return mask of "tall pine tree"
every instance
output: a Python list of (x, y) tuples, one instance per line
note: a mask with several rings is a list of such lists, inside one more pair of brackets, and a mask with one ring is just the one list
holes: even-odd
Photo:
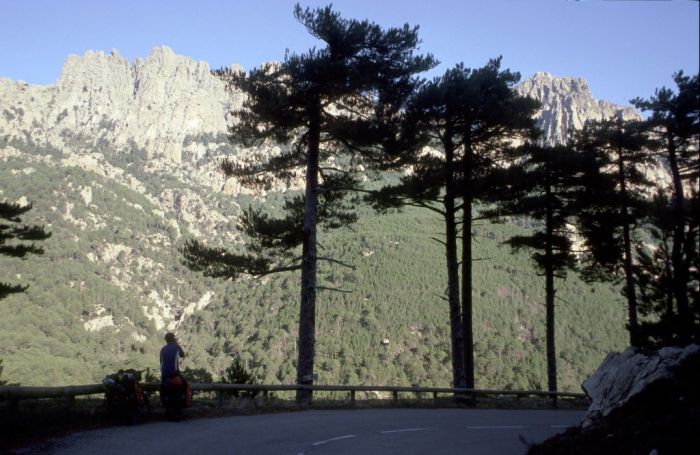
[(463, 323), (466, 384), (468, 388), (475, 388), (474, 367), (472, 269), (472, 222), (475, 202), (483, 198), (490, 189), (480, 185), (479, 181), (498, 168), (504, 157), (503, 153), (515, 141), (531, 139), (537, 136), (533, 116), (538, 106), (537, 102), (530, 98), (519, 96), (513, 87), (520, 80), (520, 75), (507, 69), (501, 70), (501, 57), (491, 60), (484, 67), (471, 70), (460, 65), (455, 69), (462, 79), (462, 89), (457, 100), (459, 117), (458, 125), (461, 154), (459, 164), (461, 177), (458, 190), (462, 200), (462, 276), (461, 297)]
[[(474, 370), (471, 286), (471, 242), (472, 204), (482, 198), (484, 188), (479, 181), (492, 170), (497, 168), (503, 152), (511, 141), (534, 136), (535, 130), (532, 116), (537, 106), (535, 101), (517, 95), (511, 87), (519, 80), (519, 74), (500, 70), (500, 58), (491, 60), (484, 68), (472, 70), (460, 64), (421, 87), (408, 103), (404, 132), (406, 137), (427, 135), (432, 145), (442, 152), (439, 156), (433, 153), (415, 153), (405, 159), (413, 166), (412, 173), (404, 177), (402, 183), (392, 188), (386, 188), (377, 195), (380, 205), (389, 201), (426, 207), (440, 214), (445, 220), (445, 245), (447, 269), (447, 298), (450, 310), (453, 376), (455, 386), (474, 388)], [(458, 211), (462, 208), (463, 235), (461, 305), (460, 300), (458, 243), (459, 229)], [(457, 204), (461, 197), (463, 204)], [(462, 334), (455, 333), (461, 328)]]
[(406, 173), (399, 184), (384, 188), (372, 194), (369, 199), (376, 208), (397, 207), (411, 205), (428, 209), (440, 215), (445, 222), (445, 240), (434, 239), (445, 245), (447, 279), (446, 298), (449, 310), (452, 360), (453, 387), (466, 388), (464, 344), (459, 288), (458, 228), (457, 217), (459, 209), (457, 205), (459, 172), (458, 161), (460, 134), (459, 124), (460, 118), (459, 101), (465, 88), (462, 67), (455, 67), (444, 74), (423, 85), (410, 99), (407, 105), (402, 132), (407, 141), (415, 145), (425, 143), (442, 153), (429, 152), (415, 147), (404, 151), (402, 164), (410, 165), (413, 172)]
[(672, 225), (672, 244), (668, 271), (674, 301), (678, 316), (678, 344), (687, 344), (693, 339), (700, 338), (700, 316), (698, 306), (697, 272), (698, 268), (700, 219), (698, 213), (698, 179), (700, 167), (700, 159), (698, 152), (700, 145), (700, 78), (697, 74), (691, 77), (679, 72), (674, 75), (674, 80), (677, 86), (676, 92), (665, 87), (656, 91), (654, 96), (648, 99), (637, 98), (631, 101), (635, 106), (651, 114), (648, 121), (652, 134), (658, 141), (658, 151), (663, 154), (670, 170), (672, 182), (672, 192), (670, 212)]
[(624, 291), (628, 304), (628, 327), (631, 346), (640, 346), (637, 301), (637, 291), (635, 283), (633, 249), (633, 232), (645, 213), (646, 199), (653, 191), (651, 184), (645, 176), (645, 171), (653, 161), (643, 124), (637, 121), (624, 121), (619, 117), (590, 123), (576, 136), (575, 147), (579, 153), (588, 155), (587, 183), (588, 191), (582, 196), (582, 207), (578, 214), (578, 226), (583, 238), (589, 258), (586, 276), (613, 278), (621, 269), (625, 282)]
[[(237, 164), (226, 160), (222, 167), (227, 175), (238, 177), (246, 184), (265, 185), (273, 178), (288, 178), (302, 171), (304, 176), (304, 194), (287, 203), (285, 217), (273, 218), (259, 211), (249, 209), (243, 220), (243, 228), (250, 236), (248, 253), (237, 254), (195, 242), (187, 243), (184, 252), (190, 266), (211, 275), (236, 277), (240, 272), (258, 275), (288, 270), (301, 270), (301, 289), (297, 373), (297, 383), (303, 385), (313, 384), (315, 345), (315, 323), (317, 283), (317, 261), (326, 259), (317, 254), (317, 225), (331, 228), (343, 226), (355, 220), (352, 204), (344, 197), (360, 182), (356, 172), (359, 166), (341, 168), (324, 164), (331, 158), (352, 154), (373, 161), (387, 149), (400, 147), (395, 129), (399, 108), (413, 87), (415, 74), (433, 67), (436, 63), (431, 56), (413, 55), (419, 43), (416, 26), (385, 29), (367, 21), (345, 20), (330, 7), (311, 10), (295, 6), (294, 16), (314, 36), (326, 45), (320, 49), (314, 48), (303, 54), (288, 54), (282, 64), (259, 67), (246, 75), (220, 71), (220, 75), (242, 89), (247, 96), (237, 124), (231, 129), (230, 137), (233, 142), (247, 146), (256, 146), (270, 140), (282, 144), (291, 144), (278, 155), (265, 157), (262, 161)], [(296, 395), (302, 402), (310, 397), (310, 392), (302, 390)], [(292, 255), (299, 244), (302, 249), (300, 257)], [(281, 257), (288, 257), (288, 263), (280, 264)]]
[(575, 258), (572, 246), (570, 225), (578, 211), (580, 198), (585, 191), (585, 178), (586, 161), (581, 154), (565, 146), (549, 146), (527, 145), (517, 149), (517, 160), (522, 163), (502, 172), (499, 179), (490, 181), (500, 190), (496, 209), (490, 211), (490, 215), (531, 217), (544, 223), (542, 227), (531, 234), (515, 236), (507, 241), (515, 250), (523, 248), (533, 250), (532, 259), (545, 277), (546, 344), (548, 391), (557, 392), (555, 304), (556, 293), (555, 278), (564, 278), (567, 271), (575, 266)]

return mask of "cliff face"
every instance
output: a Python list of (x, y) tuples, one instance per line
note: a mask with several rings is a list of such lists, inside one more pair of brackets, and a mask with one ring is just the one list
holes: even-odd
[[(29, 134), (35, 142), (44, 141), (55, 146), (65, 147), (69, 137), (83, 136), (96, 142), (100, 139), (106, 140), (116, 149), (137, 147), (147, 152), (148, 158), (164, 158), (177, 164), (188, 158), (183, 144), (187, 137), (216, 136), (226, 133), (226, 113), (242, 104), (242, 95), (228, 93), (220, 80), (211, 75), (208, 64), (174, 54), (168, 47), (157, 48), (144, 60), (137, 59), (131, 66), (116, 50), (109, 55), (99, 52), (88, 52), (82, 57), (72, 55), (67, 58), (58, 83), (51, 87), (37, 87), (2, 79), (0, 83), (0, 93), (6, 114), (0, 118), (0, 135), (20, 136)], [(189, 155), (190, 162), (200, 158), (196, 152)]]
[[(86, 150), (106, 141), (114, 150), (141, 149), (148, 159), (158, 162), (162, 160), (172, 164), (197, 165), (213, 149), (218, 150), (225, 142), (227, 114), (233, 109), (240, 107), (244, 96), (240, 93), (229, 93), (221, 80), (211, 75), (208, 64), (177, 55), (169, 47), (155, 48), (145, 60), (138, 59), (131, 65), (115, 49), (108, 55), (90, 51), (82, 56), (71, 55), (67, 58), (56, 86), (34, 86), (0, 78), (0, 97), (3, 111), (0, 116), (0, 137), (30, 138), (35, 143), (46, 143), (62, 149), (80, 146)], [(547, 73), (539, 72), (516, 87), (519, 93), (536, 99), (542, 104), (538, 116), (548, 144), (563, 143), (572, 129), (579, 129), (589, 120), (597, 120), (619, 115), (626, 119), (640, 118), (635, 110), (594, 99), (585, 80), (566, 77), (557, 77)]]
[(640, 115), (634, 109), (613, 104), (603, 100), (598, 100), (593, 97), (585, 79), (565, 77), (557, 77), (545, 72), (539, 72), (517, 86), (517, 90), (521, 95), (528, 96), (539, 101), (541, 106), (537, 114), (539, 127), (544, 131), (545, 143), (552, 145), (565, 143), (571, 131), (583, 128), (587, 121), (605, 119), (620, 116), (624, 119), (639, 119)]

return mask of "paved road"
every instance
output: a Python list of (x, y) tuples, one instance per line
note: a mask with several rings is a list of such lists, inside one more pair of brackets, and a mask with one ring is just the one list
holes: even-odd
[(298, 455), (335, 454), (403, 454), (524, 454), (528, 448), (525, 442), (539, 442), (581, 421), (584, 412), (573, 411), (525, 410), (409, 409), (372, 409), (362, 410), (304, 411), (300, 412), (190, 420), (177, 423), (160, 422), (131, 427), (121, 427), (78, 433), (59, 440), (52, 447), (51, 453), (76, 455), (83, 454), (153, 454), (174, 455), (199, 454), (210, 455), (227, 454), (285, 454)]

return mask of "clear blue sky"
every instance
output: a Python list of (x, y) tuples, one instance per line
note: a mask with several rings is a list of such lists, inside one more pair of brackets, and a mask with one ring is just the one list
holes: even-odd
[[(538, 71), (547, 71), (556, 75), (582, 77), (588, 80), (594, 96), (622, 104), (637, 96), (648, 97), (660, 86), (674, 86), (670, 75), (680, 69), (692, 74), (698, 73), (699, 45), (699, 2), (692, 0), (653, 1), (491, 0), (335, 0), (332, 5), (347, 18), (368, 19), (383, 26), (419, 25), (423, 51), (432, 53), (443, 63), (429, 75), (436, 75), (460, 61), (471, 67), (483, 66), (492, 57), (503, 55), (504, 66), (527, 77)], [(208, 62), (212, 68), (238, 63), (249, 69), (265, 61), (282, 59), (286, 48), (299, 53), (318, 44), (292, 16), (293, 0), (0, 0), (0, 76), (36, 84), (54, 84), (67, 54), (82, 54), (87, 50), (117, 50), (129, 60), (147, 56), (153, 47), (167, 45), (177, 53)], [(328, 1), (304, 0), (301, 6), (324, 6)]]

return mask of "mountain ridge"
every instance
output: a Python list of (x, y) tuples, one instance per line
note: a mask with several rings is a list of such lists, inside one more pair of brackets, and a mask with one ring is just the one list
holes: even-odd
[[(55, 136), (69, 127), (74, 133), (91, 134), (109, 139), (117, 149), (129, 146), (131, 142), (147, 151), (149, 158), (163, 155), (175, 162), (182, 162), (186, 147), (182, 146), (187, 136), (226, 134), (226, 121), (231, 110), (240, 107), (244, 97), (240, 92), (228, 92), (222, 82), (210, 73), (208, 63), (176, 54), (169, 47), (157, 47), (144, 59), (138, 58), (131, 64), (115, 49), (108, 55), (101, 51), (87, 51), (83, 56), (71, 55), (66, 60), (56, 86), (36, 86), (0, 78), (0, 96), (5, 102), (4, 115), (0, 117), (0, 136), (27, 129), (35, 133), (39, 132), (34, 121), (39, 119), (38, 115), (24, 117), (24, 112), (38, 112), (50, 126), (43, 139), (55, 145), (65, 145)], [(538, 117), (549, 142), (564, 142), (569, 128), (582, 128), (584, 121), (622, 114), (624, 118), (640, 117), (634, 109), (594, 98), (583, 78), (558, 77), (546, 72), (538, 72), (517, 85), (516, 90), (523, 95), (532, 96), (542, 104)], [(199, 151), (193, 153), (193, 157), (202, 157)], [(24, 110), (22, 104), (32, 107)]]

